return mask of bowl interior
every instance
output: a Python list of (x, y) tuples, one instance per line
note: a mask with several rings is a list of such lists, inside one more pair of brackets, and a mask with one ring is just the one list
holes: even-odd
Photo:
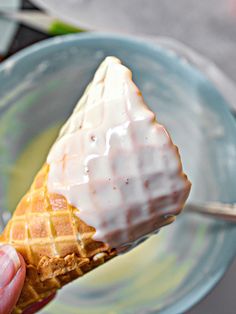
[[(227, 105), (222, 97), (206, 78), (174, 53), (156, 46), (128, 39), (95, 34), (70, 36), (54, 39), (32, 47), (5, 62), (0, 68), (0, 203), (3, 224), (9, 217), (9, 211), (13, 210), (16, 203), (29, 186), (32, 178), (43, 162), (60, 126), (69, 115), (100, 62), (106, 55), (115, 55), (132, 69), (134, 80), (140, 88), (147, 103), (157, 114), (158, 121), (167, 127), (180, 151), (184, 168), (193, 184), (190, 199), (198, 201), (203, 200), (218, 200), (230, 202), (236, 201), (235, 191), (236, 179), (236, 125), (228, 110)], [(236, 251), (235, 244), (236, 226), (186, 213), (180, 216), (174, 225), (164, 228), (158, 235), (153, 237), (126, 255), (117, 258), (64, 288), (54, 302), (44, 310), (44, 313), (77, 313), (79, 307), (81, 314), (128, 313), (181, 313), (200, 299), (217, 281), (223, 274)]]

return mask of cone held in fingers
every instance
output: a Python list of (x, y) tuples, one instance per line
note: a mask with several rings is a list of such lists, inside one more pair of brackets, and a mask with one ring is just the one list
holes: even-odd
[(8, 243), (14, 246), (24, 258), (27, 266), (26, 280), (19, 300), (13, 313), (20, 313), (30, 305), (47, 297), (66, 284), (88, 272), (124, 251), (137, 245), (140, 240), (175, 220), (175, 216), (180, 213), (188, 196), (191, 185), (183, 171), (178, 151), (164, 127), (157, 123), (154, 115), (147, 107), (140, 92), (133, 82), (131, 73), (117, 58), (109, 57), (102, 63), (75, 109), (71, 117), (62, 129), (57, 140), (53, 146), (45, 163), (36, 176), (30, 189), (20, 202), (0, 238), (0, 243)]

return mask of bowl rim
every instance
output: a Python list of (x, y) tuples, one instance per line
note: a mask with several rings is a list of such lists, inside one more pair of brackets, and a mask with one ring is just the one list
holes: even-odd
[(2, 62), (0, 64), (0, 72), (7, 68), (9, 69), (19, 61), (32, 54), (40, 50), (51, 47), (51, 46), (69, 43), (74, 41), (91, 40), (97, 39), (114, 40), (122, 41), (127, 43), (143, 45), (152, 50), (161, 49), (175, 55), (175, 57), (183, 59), (190, 68), (200, 73), (212, 83), (216, 89), (218, 89), (226, 101), (228, 106), (236, 113), (236, 106), (235, 102), (236, 94), (236, 86), (234, 81), (233, 81), (219, 69), (216, 64), (195, 50), (179, 41), (170, 37), (158, 36), (129, 35), (125, 34), (94, 31), (90, 31), (88, 32), (84, 32), (57, 36), (45, 39), (20, 50), (12, 55)]
[[(169, 44), (172, 41), (173, 45), (162, 45), (163, 41), (162, 40), (153, 42), (147, 38), (128, 35), (129, 36), (109, 33), (93, 32), (82, 33), (58, 36), (41, 41), (21, 50), (0, 64), (0, 75), (8, 69), (12, 69), (19, 62), (25, 59), (32, 54), (39, 53), (50, 47), (63, 45), (73, 43), (71, 42), (95, 41), (99, 39), (108, 40), (114, 40), (124, 43), (122, 44), (136, 45), (143, 49), (146, 49), (150, 51), (155, 52), (162, 50), (167, 53), (171, 53), (173, 58), (182, 59), (184, 52), (176, 51), (175, 48), (178, 43), (177, 41), (173, 41), (169, 38)], [(158, 312), (162, 314), (179, 314), (185, 312), (191, 308), (197, 303), (201, 301), (215, 286), (219, 282), (234, 259), (234, 254), (218, 269), (218, 271), (213, 274), (210, 281), (206, 282), (205, 281), (199, 282), (191, 289), (191, 291), (173, 305), (170, 305)], [(192, 71), (201, 75), (218, 91), (217, 87), (207, 75), (204, 71), (205, 70), (200, 68), (193, 62), (182, 63)], [(227, 84), (227, 78), (216, 66), (218, 76), (222, 74), (222, 77), (226, 78), (225, 84)], [(149, 313), (156, 313), (157, 309), (151, 308)], [(188, 49), (188, 47), (183, 45), (180, 47)], [(200, 59), (202, 57), (194, 52)], [(224, 106), (229, 112), (229, 107)], [(212, 62), (210, 66), (215, 66)], [(230, 103), (226, 99), (226, 104)], [(223, 95), (220, 91), (219, 95)], [(178, 308), (178, 312), (176, 312), (176, 308)], [(222, 98), (227, 99), (227, 96)], [(232, 120), (234, 120), (232, 115), (231, 114)], [(184, 60), (188, 62), (188, 59)], [(206, 61), (208, 59), (202, 59)]]

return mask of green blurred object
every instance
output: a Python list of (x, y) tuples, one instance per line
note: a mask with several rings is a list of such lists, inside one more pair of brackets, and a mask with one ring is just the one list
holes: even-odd
[(48, 32), (52, 35), (61, 35), (71, 33), (78, 33), (83, 32), (86, 30), (78, 28), (71, 25), (58, 20), (55, 20), (51, 25)]
[(29, 27), (44, 33), (51, 35), (62, 35), (72, 33), (77, 33), (85, 31), (84, 29), (81, 29), (70, 24), (65, 23), (59, 20), (52, 16), (47, 15), (46, 13), (35, 10), (25, 10), (16, 12), (0, 10), (0, 17), (18, 22), (23, 24)]

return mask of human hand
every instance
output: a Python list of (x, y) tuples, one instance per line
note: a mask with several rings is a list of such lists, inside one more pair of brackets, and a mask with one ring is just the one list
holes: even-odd
[[(14, 248), (8, 245), (2, 245), (0, 248), (0, 314), (10, 314), (16, 303), (19, 297), (24, 283), (26, 271), (25, 263), (21, 255), (16, 252)], [(23, 314), (32, 314), (36, 312), (42, 308), (47, 304), (53, 299), (55, 295), (52, 295), (46, 299), (29, 307)]]

